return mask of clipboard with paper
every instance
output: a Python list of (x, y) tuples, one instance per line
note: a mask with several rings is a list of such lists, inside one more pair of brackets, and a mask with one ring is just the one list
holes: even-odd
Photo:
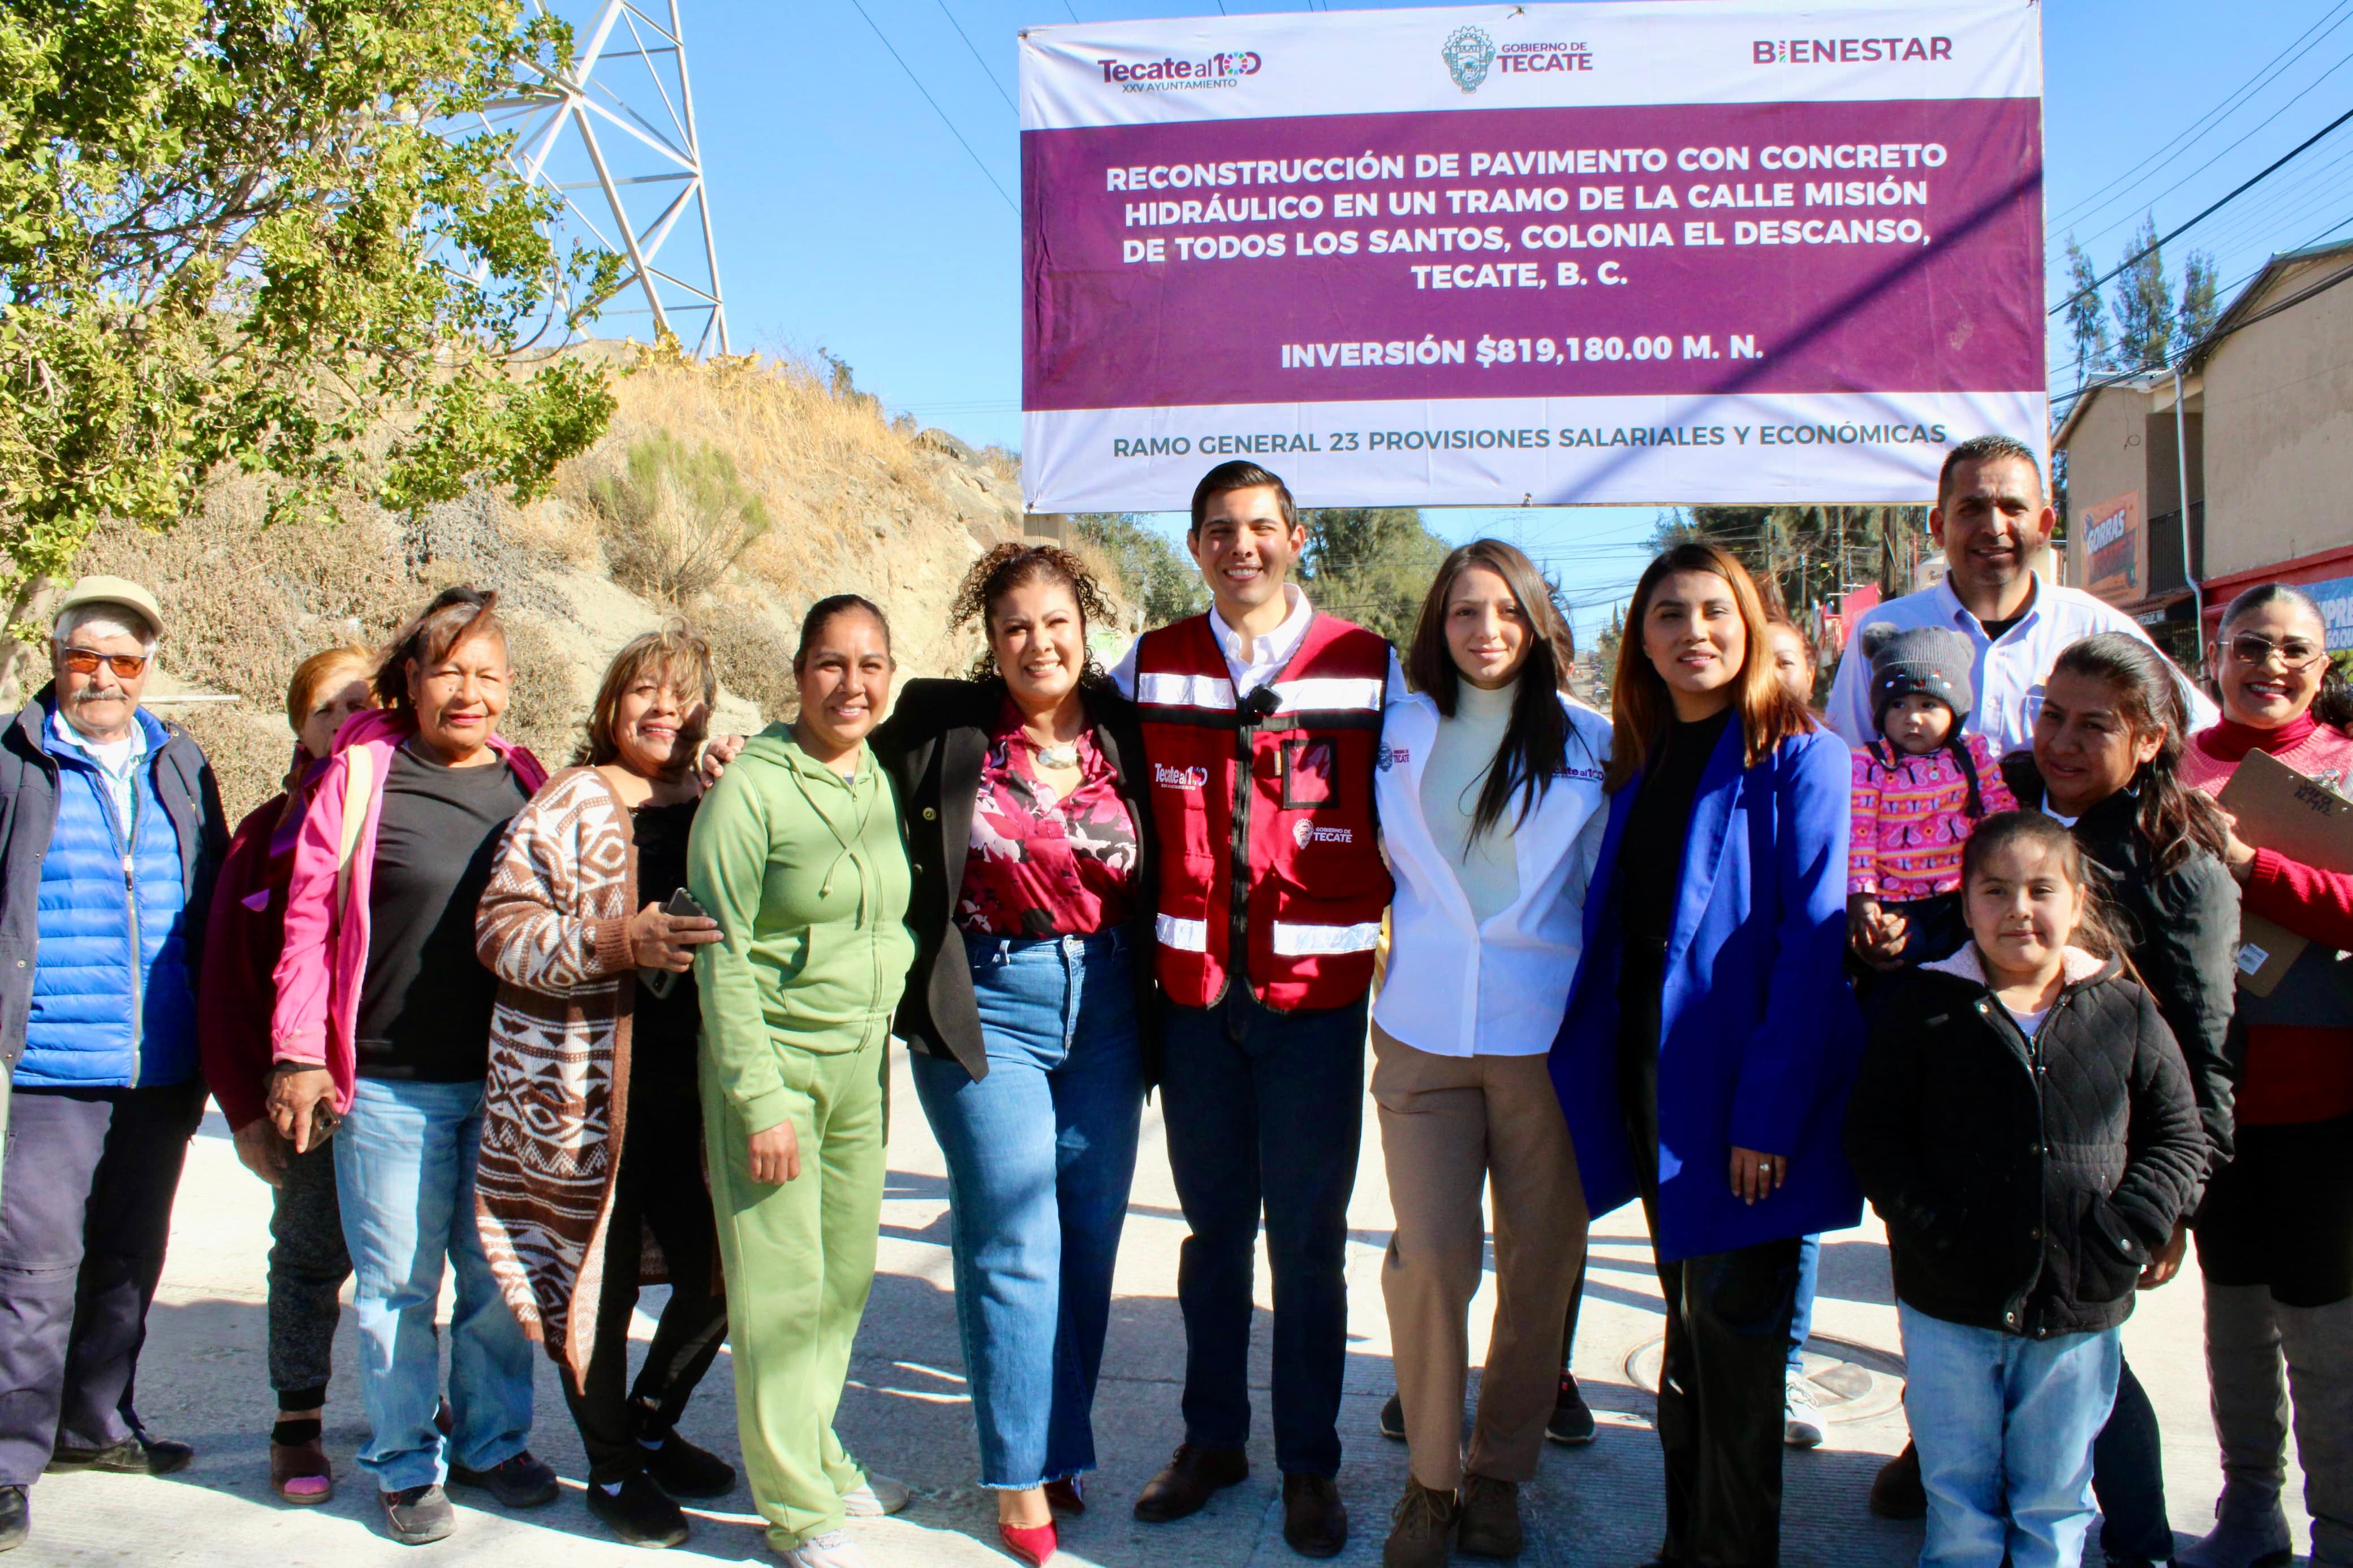
[[(2249, 753), (2216, 798), (2221, 808), (2237, 817), (2237, 836), (2250, 846), (2272, 850), (2320, 869), (2353, 874), (2353, 802), (2259, 750)], [(2258, 915), (2243, 914), (2237, 962), (2239, 984), (2257, 995), (2269, 996), (2309, 944), (2306, 939)]]

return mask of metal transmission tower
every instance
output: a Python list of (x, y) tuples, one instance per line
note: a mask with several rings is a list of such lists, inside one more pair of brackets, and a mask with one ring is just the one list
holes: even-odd
[[(647, 339), (667, 331), (693, 353), (731, 353), (678, 5), (652, 0), (527, 0), (533, 16), (594, 13), (575, 33), (576, 51), (569, 68), (544, 77), (543, 89), (491, 101), (480, 117), (483, 127), (515, 133), (509, 162), (527, 180), (562, 193), (564, 225), (577, 227), (624, 261), (619, 289), (596, 314), (598, 321), (641, 320)], [(579, 302), (557, 300), (556, 321)]]

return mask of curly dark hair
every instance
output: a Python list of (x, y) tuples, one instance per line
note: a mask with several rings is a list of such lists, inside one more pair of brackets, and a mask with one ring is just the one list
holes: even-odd
[[(950, 613), (952, 627), (978, 622), (986, 642), (970, 672), (976, 680), (1001, 679), (988, 638), (988, 618), (997, 605), (1014, 590), (1038, 581), (1060, 584), (1070, 591), (1081, 615), (1082, 640), (1088, 626), (1113, 622), (1111, 605), (1085, 565), (1073, 552), (1056, 545), (1008, 541), (994, 547), (973, 563), (952, 604)], [(1093, 683), (1105, 679), (1091, 649), (1081, 679)]]

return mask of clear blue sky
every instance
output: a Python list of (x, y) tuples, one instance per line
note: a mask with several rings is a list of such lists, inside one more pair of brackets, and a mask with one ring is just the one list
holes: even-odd
[[(735, 347), (839, 355), (887, 405), (976, 441), (1018, 446), (1020, 365), (1018, 217), (978, 165), (1018, 199), (1015, 35), (1023, 25), (1197, 14), (1216, 5), (1125, 0), (681, 0)], [(2353, 0), (2272, 0), (2221, 7), (2190, 0), (2149, 0), (2132, 5), (2061, 0), (2045, 7), (2047, 212), (2052, 221), (2050, 301), (2058, 301), (2064, 237), (2073, 231), (2105, 268), (2121, 259), (2143, 215), (2153, 214), (2161, 232), (2181, 222), (2353, 105)], [(2273, 251), (2353, 232), (2353, 125), (2348, 125), (2166, 251), (2170, 274), (2190, 244), (2215, 250), (2227, 294)], [(1430, 512), (1431, 526), (1457, 541), (1484, 531), (1518, 539), (1556, 571), (1588, 636), (1639, 573), (1651, 515), (1618, 508)], [(955, 128), (953, 133), (877, 36), (878, 26)], [(2069, 350), (2054, 339), (2052, 387), (2073, 385)], [(2166, 146), (2211, 111), (2234, 103), (2185, 144)], [(585, 16), (588, 0), (557, 0), (564, 15)], [(2276, 62), (2272, 79), (2233, 100)]]

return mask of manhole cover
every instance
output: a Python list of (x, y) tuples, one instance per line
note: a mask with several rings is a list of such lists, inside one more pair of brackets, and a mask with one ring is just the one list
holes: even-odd
[[(1818, 1411), (1831, 1423), (1847, 1423), (1865, 1420), (1892, 1412), (1900, 1405), (1904, 1384), (1903, 1358), (1863, 1345), (1817, 1333), (1810, 1336), (1803, 1358), (1808, 1379), (1814, 1386)], [(1647, 1341), (1629, 1353), (1624, 1363), (1628, 1379), (1636, 1385), (1655, 1394), (1659, 1386), (1664, 1341), (1661, 1338)]]

